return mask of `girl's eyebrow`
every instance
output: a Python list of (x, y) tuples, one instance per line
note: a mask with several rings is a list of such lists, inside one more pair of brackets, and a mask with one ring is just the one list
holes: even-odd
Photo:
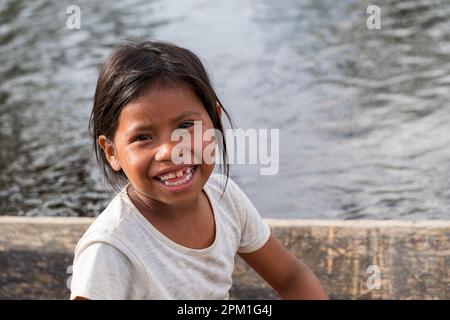
[(186, 111), (177, 116), (170, 120), (173, 122), (177, 122), (186, 117), (190, 115), (200, 115), (202, 114), (196, 111)]
[[(140, 123), (134, 126), (132, 125), (128, 127), (128, 131), (131, 132), (135, 132), (145, 130), (151, 130), (155, 128), (155, 126), (151, 124), (140, 124)], [(175, 117), (170, 120), (173, 124), (188, 116), (197, 115), (197, 116), (202, 114), (201, 113), (196, 111), (186, 111), (182, 113)]]

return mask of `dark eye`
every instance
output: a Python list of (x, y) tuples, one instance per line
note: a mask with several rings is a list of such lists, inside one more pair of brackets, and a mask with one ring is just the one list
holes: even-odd
[(194, 123), (190, 121), (189, 121), (182, 123), (179, 127), (184, 129), (190, 127), (194, 125)]
[(136, 137), (135, 140), (136, 141), (143, 141), (152, 140), (152, 137), (148, 135), (140, 135)]

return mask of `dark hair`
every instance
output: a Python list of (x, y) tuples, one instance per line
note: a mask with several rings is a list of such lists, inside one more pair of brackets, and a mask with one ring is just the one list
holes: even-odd
[(92, 139), (93, 150), (104, 177), (109, 184), (116, 190), (128, 180), (123, 171), (114, 171), (110, 166), (104, 153), (97, 140), (100, 135), (105, 135), (108, 139), (113, 140), (118, 124), (119, 116), (122, 109), (151, 85), (158, 82), (168, 85), (186, 84), (190, 86), (205, 108), (212, 121), (214, 128), (220, 130), (223, 138), (218, 143), (222, 154), (223, 164), (222, 168), (228, 182), (229, 168), (224, 130), (222, 123), (216, 108), (217, 102), (232, 126), (231, 118), (223, 106), (215, 92), (206, 71), (199, 58), (190, 51), (170, 43), (157, 41), (127, 41), (115, 49), (101, 69), (97, 83), (94, 99), (93, 108), (90, 118), (89, 129)]

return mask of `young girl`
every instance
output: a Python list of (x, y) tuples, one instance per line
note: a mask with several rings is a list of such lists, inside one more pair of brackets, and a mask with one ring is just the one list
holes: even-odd
[[(194, 130), (194, 123), (202, 123), (202, 130), (215, 129), (223, 133), (221, 118), (222, 112), (228, 116), (213, 89), (207, 74), (198, 57), (188, 50), (164, 42), (128, 42), (117, 48), (104, 65), (98, 79), (90, 125), (95, 153), (103, 173), (112, 186), (121, 190), (85, 233), (76, 246), (71, 287), (71, 299), (228, 299), (236, 252), (285, 299), (326, 299), (327, 295), (315, 275), (292, 255), (275, 237), (245, 194), (228, 176), (225, 138), (217, 139), (222, 151), (225, 175), (213, 174), (214, 163), (206, 161), (175, 164), (172, 151), (177, 143), (170, 137), (176, 129)], [(190, 150), (189, 158), (194, 159), (211, 141), (204, 141), (200, 148)]]

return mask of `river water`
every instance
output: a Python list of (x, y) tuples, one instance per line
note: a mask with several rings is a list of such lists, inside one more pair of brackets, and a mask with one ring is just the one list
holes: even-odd
[[(263, 216), (283, 218), (392, 219), (413, 218), (425, 219), (448, 218), (450, 210), (450, 21), (450, 4), (449, 0), (374, 1), (381, 9), (381, 30), (367, 29), (367, 2), (353, 0), (327, 1), (315, 0), (137, 1), (18, 1), (2, 0), (0, 6), (0, 214), (60, 216), (96, 216), (111, 199), (92, 160), (87, 127), (99, 66), (115, 45), (126, 38), (157, 39), (171, 41), (195, 51), (206, 64), (222, 101), (231, 113), (238, 128), (280, 128), (279, 173), (274, 176), (260, 176), (258, 166), (232, 166), (232, 176), (252, 200)], [(66, 26), (68, 5), (78, 5), (81, 11), (81, 30), (68, 30)]]

